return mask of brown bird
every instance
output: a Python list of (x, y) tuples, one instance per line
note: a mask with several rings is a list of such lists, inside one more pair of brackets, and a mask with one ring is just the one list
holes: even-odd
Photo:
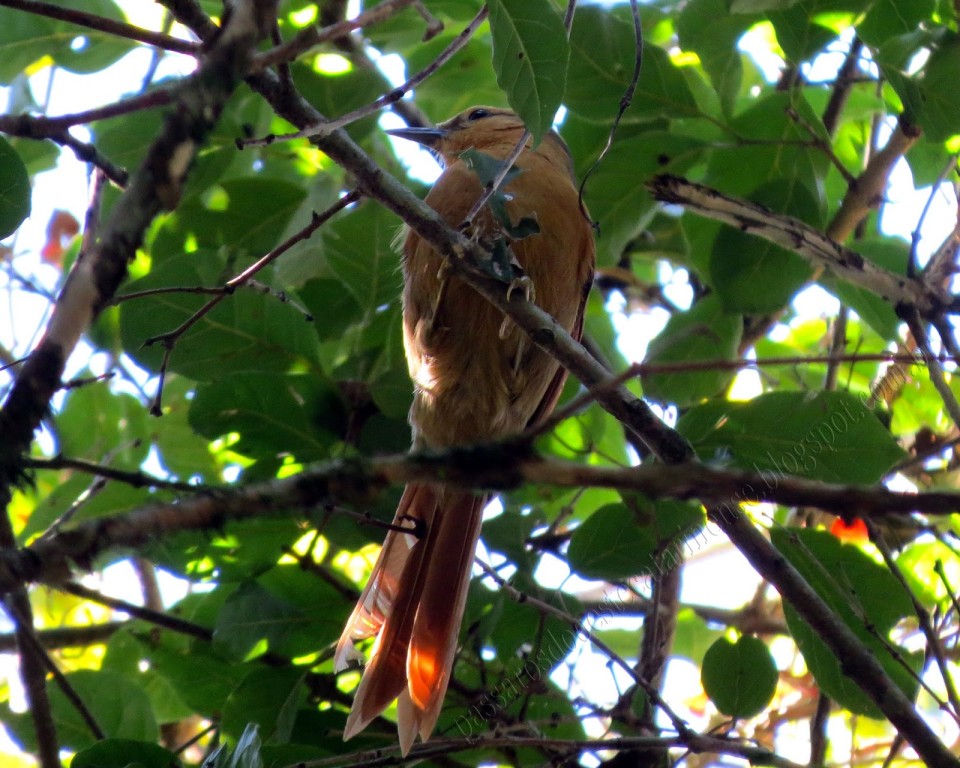
[[(396, 698), (401, 751), (406, 756), (418, 732), (425, 741), (434, 728), (449, 683), (484, 507), (490, 496), (427, 483), (415, 483), (405, 488), (393, 524), (411, 532), (389, 531), (371, 577), (337, 645), (336, 666), (339, 671), (358, 655), (352, 641), (376, 636), (369, 665), (365, 668), (343, 736), (347, 740), (363, 729)], [(567, 371), (503, 318), (502, 313), (468, 285), (448, 275), (437, 252), (415, 232), (408, 231), (403, 246), (403, 321), (406, 358), (415, 389), (410, 415), (414, 448), (437, 449), (492, 440), (516, 433), (543, 420), (555, 408)], [(512, 242), (511, 248), (529, 283), (532, 298), (576, 338), (581, 336), (586, 298), (592, 282), (595, 250), (590, 223), (580, 208), (570, 153), (561, 138), (551, 131), (535, 149), (529, 142), (515, 164), (520, 173), (505, 183), (506, 210), (514, 226), (526, 217), (536, 220), (540, 233)], [(477, 175), (459, 155), (472, 148), (502, 161), (513, 151), (524, 131), (523, 121), (510, 110), (475, 106), (437, 127), (394, 130), (391, 134), (423, 144), (436, 154), (445, 168), (425, 200), (449, 225), (459, 226), (484, 190)], [(485, 241), (503, 237), (503, 225), (485, 208), (474, 221), (473, 233)]]

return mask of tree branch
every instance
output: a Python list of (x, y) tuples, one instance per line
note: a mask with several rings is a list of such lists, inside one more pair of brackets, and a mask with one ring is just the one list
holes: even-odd
[[(448, 754), (485, 748), (517, 751), (525, 748), (553, 750), (570, 759), (580, 753), (615, 752), (645, 750), (662, 752), (667, 749), (681, 749), (697, 754), (727, 754), (740, 757), (756, 765), (767, 765), (776, 768), (808, 768), (763, 748), (743, 741), (722, 736), (702, 735), (690, 732), (685, 735), (667, 738), (636, 736), (578, 740), (506, 735), (489, 735), (456, 739), (433, 738), (429, 742), (416, 744), (411, 749), (407, 759), (411, 761), (441, 757)], [(377, 768), (381, 766), (393, 766), (401, 762), (398, 746), (305, 761), (299, 764), (304, 768), (324, 768), (349, 765)]]
[(47, 459), (29, 457), (24, 460), (24, 467), (28, 469), (52, 470), (68, 469), (86, 473), (102, 478), (113, 480), (127, 484), (135, 488), (159, 488), (187, 492), (194, 492), (203, 489), (196, 484), (173, 481), (151, 475), (138, 471), (127, 471), (80, 459), (73, 459), (60, 455)]
[(41, 341), (21, 370), (0, 413), (0, 432), (5, 436), (0, 449), (0, 505), (5, 507), (9, 499), (9, 485), (22, 476), (22, 459), (59, 383), (67, 359), (82, 334), (116, 292), (151, 220), (162, 210), (176, 206), (191, 162), (203, 138), (208, 134), (243, 73), (252, 48), (264, 32), (258, 25), (272, 11), (275, 0), (249, 0), (234, 7), (230, 22), (212, 46), (199, 70), (185, 82), (177, 97), (177, 108), (168, 112), (163, 127), (125, 193), (118, 200), (109, 219), (101, 229), (98, 241), (79, 256), (67, 279)]
[(323, 27), (310, 26), (302, 30), (289, 40), (255, 56), (252, 62), (251, 71), (255, 71), (293, 60), (306, 51), (323, 42), (341, 38), (356, 30), (376, 24), (389, 18), (413, 4), (416, 0), (384, 0), (376, 6), (366, 9), (353, 19), (345, 19)]
[(917, 711), (912, 702), (893, 681), (873, 655), (793, 567), (743, 514), (727, 507), (710, 511), (710, 519), (722, 529), (759, 574), (775, 586), (783, 598), (788, 601), (841, 661), (843, 673), (860, 687), (914, 749), (925, 765), (934, 768), (957, 768), (960, 762), (937, 736)]
[(71, 23), (119, 37), (133, 40), (173, 52), (196, 56), (199, 52), (198, 44), (117, 21), (86, 12), (35, 0), (0, 0), (0, 7), (7, 7)]
[(896, 128), (883, 148), (873, 153), (865, 169), (850, 185), (839, 210), (832, 219), (826, 231), (827, 238), (840, 243), (846, 240), (871, 211), (876, 209), (883, 200), (885, 191), (893, 166), (920, 138), (921, 130), (907, 122), (902, 116)]
[[(42, 647), (52, 650), (75, 647), (87, 647), (105, 642), (124, 626), (126, 622), (114, 621), (81, 626), (69, 626), (53, 628), (36, 631), (36, 636)], [(11, 653), (16, 652), (17, 646), (15, 633), (9, 634), (0, 634), (0, 653)]]
[(729, 197), (711, 188), (671, 175), (656, 176), (647, 186), (656, 200), (681, 205), (703, 216), (723, 222), (759, 236), (796, 253), (813, 267), (827, 269), (838, 276), (883, 298), (895, 306), (906, 305), (914, 306), (923, 314), (951, 308), (951, 297), (942, 288), (927, 285), (915, 278), (898, 275), (875, 264), (856, 252), (836, 242), (798, 219), (774, 213), (759, 205)]
[(207, 490), (190, 499), (146, 506), (127, 514), (81, 522), (19, 551), (10, 546), (0, 550), (0, 592), (7, 592), (26, 581), (61, 584), (74, 567), (89, 568), (96, 558), (113, 548), (141, 548), (158, 538), (179, 531), (218, 530), (228, 522), (305, 512), (340, 500), (364, 505), (387, 486), (426, 481), (470, 488), (509, 490), (526, 483), (564, 487), (601, 487), (640, 492), (652, 498), (698, 499), (708, 504), (766, 501), (784, 505), (814, 507), (838, 514), (879, 518), (902, 513), (951, 514), (960, 510), (960, 492), (901, 493), (881, 488), (830, 484), (783, 475), (714, 468), (694, 462), (671, 466), (598, 467), (540, 458), (524, 444), (508, 442), (452, 449), (447, 451), (329, 462), (291, 477), (248, 486)]

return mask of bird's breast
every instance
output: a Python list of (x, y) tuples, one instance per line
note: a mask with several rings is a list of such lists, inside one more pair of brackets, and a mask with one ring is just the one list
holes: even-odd
[[(559, 367), (555, 361), (536, 347), (478, 292), (455, 277), (445, 277), (439, 255), (413, 231), (404, 243), (404, 342), (415, 395), (410, 417), (417, 443), (437, 447), (494, 439), (523, 429), (538, 408)], [(511, 243), (511, 248), (532, 287), (531, 298), (569, 331), (574, 328), (593, 262), (593, 236), (579, 208), (576, 190), (569, 178), (545, 163), (521, 163), (522, 173), (503, 189), (508, 199), (506, 209), (514, 225), (522, 218), (534, 218), (540, 233)], [(478, 178), (464, 163), (456, 162), (441, 175), (426, 200), (450, 226), (459, 226), (483, 190)], [(500, 228), (486, 209), (476, 219), (473, 235), (486, 239), (502, 236)]]

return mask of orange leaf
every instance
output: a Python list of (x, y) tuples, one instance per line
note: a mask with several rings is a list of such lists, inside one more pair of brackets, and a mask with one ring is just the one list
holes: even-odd
[(849, 524), (842, 519), (838, 518), (833, 523), (829, 532), (843, 542), (854, 543), (860, 543), (868, 541), (869, 537), (867, 528), (863, 520), (856, 518)]

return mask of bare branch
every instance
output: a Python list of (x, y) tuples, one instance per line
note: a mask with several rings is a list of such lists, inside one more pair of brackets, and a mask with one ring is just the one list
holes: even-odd
[(200, 485), (169, 480), (138, 471), (127, 471), (80, 459), (75, 459), (59, 455), (48, 459), (28, 457), (24, 461), (24, 467), (28, 469), (53, 470), (68, 469), (88, 473), (95, 476), (125, 483), (136, 488), (160, 488), (179, 491), (196, 492), (204, 488)]
[(384, 0), (377, 5), (363, 11), (353, 19), (339, 21), (333, 24), (319, 28), (312, 26), (301, 31), (291, 39), (269, 50), (256, 55), (251, 64), (251, 73), (280, 63), (292, 61), (303, 53), (325, 41), (335, 40), (357, 30), (382, 22), (414, 3), (416, 0)]
[(889, 301), (894, 305), (912, 305), (924, 314), (949, 307), (951, 299), (942, 288), (925, 285), (919, 280), (893, 273), (875, 264), (856, 252), (836, 242), (798, 219), (774, 213), (759, 205), (729, 197), (713, 189), (675, 176), (659, 175), (647, 185), (655, 198), (664, 202), (678, 204), (709, 218), (721, 221), (761, 237), (796, 253), (815, 268), (823, 268)]
[(918, 754), (925, 765), (937, 768), (956, 768), (958, 761), (916, 710), (912, 702), (893, 681), (874, 656), (803, 578), (790, 562), (782, 556), (745, 515), (728, 507), (710, 510), (709, 518), (722, 529), (759, 574), (769, 581), (796, 610), (837, 657), (842, 660), (843, 672), (863, 690)]
[(9, 598), (5, 604), (8, 611), (15, 622), (22, 637), (27, 638), (32, 653), (36, 654), (52, 677), (66, 698), (81, 717), (93, 737), (98, 740), (106, 739), (105, 733), (88, 707), (47, 652), (43, 645), (37, 637), (32, 624), (25, 623), (25, 617), (12, 607)]
[(72, 126), (86, 124), (160, 106), (165, 106), (172, 102), (174, 95), (173, 89), (157, 89), (146, 93), (82, 112), (51, 117), (24, 114), (16, 115), (0, 115), (0, 131), (12, 135), (33, 139), (51, 138), (55, 139), (63, 130)]
[[(47, 649), (59, 649), (77, 647), (87, 647), (105, 642), (124, 626), (125, 622), (106, 622), (96, 624), (77, 626), (70, 626), (46, 629), (37, 631), (36, 636), (42, 646)], [(16, 633), (11, 634), (0, 634), (0, 653), (11, 653), (16, 651)]]
[[(876, 518), (918, 512), (930, 515), (952, 514), (960, 510), (960, 492), (901, 493), (882, 488), (831, 484), (776, 474), (714, 468), (694, 462), (673, 466), (601, 467), (544, 459), (534, 454), (526, 443), (506, 442), (436, 452), (330, 462), (285, 479), (247, 486), (213, 489), (176, 502), (151, 504), (133, 512), (82, 522), (18, 551), (12, 545), (0, 550), (0, 592), (5, 592), (26, 581), (61, 583), (74, 566), (87, 569), (96, 557), (114, 548), (141, 548), (160, 537), (187, 530), (218, 530), (227, 522), (307, 512), (342, 501), (365, 504), (387, 486), (421, 481), (440, 482), (461, 487), (506, 490), (528, 483), (566, 487), (602, 487), (641, 492), (651, 498), (699, 499), (711, 505), (763, 501), (792, 506), (811, 506), (836, 514)], [(368, 516), (331, 506), (331, 511), (369, 520)]]
[(321, 118), (297, 132), (278, 136), (272, 135), (260, 139), (238, 140), (237, 145), (241, 148), (248, 146), (266, 146), (280, 140), (291, 140), (299, 138), (308, 138), (317, 139), (328, 136), (358, 120), (400, 101), (404, 95), (415, 88), (435, 72), (466, 45), (488, 15), (484, 5), (474, 18), (454, 40), (425, 68), (413, 76), (406, 82), (370, 103), (337, 118), (329, 119)]
[[(151, 413), (156, 416), (162, 415), (161, 398), (169, 358), (177, 342), (186, 332), (240, 286), (251, 283), (253, 276), (272, 263), (297, 243), (310, 238), (312, 234), (337, 213), (360, 199), (361, 195), (357, 190), (343, 196), (321, 213), (314, 213), (309, 224), (304, 227), (239, 274), (227, 281), (221, 289), (214, 291), (213, 297), (180, 324), (177, 328), (144, 341), (144, 347), (159, 343), (163, 346), (164, 356), (160, 373), (160, 382), (155, 400), (151, 408)], [(195, 292), (209, 293), (209, 289), (196, 289)], [(121, 299), (131, 298), (127, 296)]]
[(8, 486), (22, 474), (22, 457), (59, 384), (66, 361), (82, 334), (115, 293), (126, 274), (128, 261), (132, 259), (148, 225), (161, 210), (173, 207), (177, 203), (199, 140), (211, 130), (224, 104), (236, 86), (253, 46), (264, 32), (258, 27), (262, 14), (273, 6), (265, 0), (249, 0), (236, 6), (228, 24), (209, 51), (198, 73), (187, 80), (178, 94), (178, 108), (169, 112), (158, 136), (125, 193), (118, 199), (93, 248), (80, 254), (67, 279), (43, 337), (25, 365), (21, 367), (15, 383), (0, 413), (0, 431), (5, 435), (0, 451), (0, 503), (5, 506), (9, 499)]
[(826, 231), (827, 238), (840, 243), (846, 240), (871, 211), (876, 209), (882, 201), (889, 177), (894, 165), (920, 138), (921, 132), (919, 128), (908, 123), (905, 118), (901, 118), (896, 128), (883, 148), (872, 155), (865, 169), (850, 186), (840, 208), (831, 221)]
[(35, 0), (0, 0), (0, 7), (7, 7), (67, 22), (116, 36), (144, 43), (173, 52), (196, 56), (199, 52), (198, 44), (117, 21), (86, 12)]

